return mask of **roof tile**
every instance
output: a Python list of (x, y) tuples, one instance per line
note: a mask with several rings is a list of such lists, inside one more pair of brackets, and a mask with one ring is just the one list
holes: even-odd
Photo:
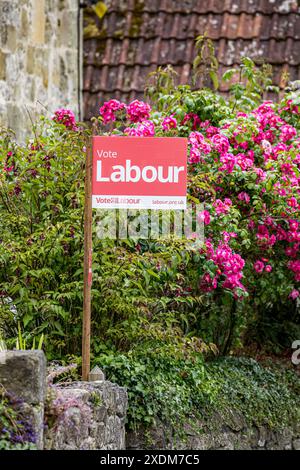
[[(265, 60), (273, 65), (275, 82), (283, 86), (282, 71), (288, 72), (291, 79), (300, 79), (300, 9), (296, 0), (181, 0), (105, 0), (108, 10), (102, 20), (93, 15), (90, 7), (85, 13), (98, 29), (92, 28), (93, 37), (87, 37), (84, 42), (84, 92), (85, 114), (88, 118), (103, 101), (112, 97), (125, 100), (142, 96), (146, 78), (149, 73), (161, 65), (171, 64), (178, 74), (178, 80), (182, 83), (191, 83), (192, 62), (195, 56), (195, 36), (205, 34), (214, 41), (216, 54), (220, 64), (220, 73), (240, 63), (241, 57), (247, 55), (258, 61)], [(229, 84), (221, 84), (221, 91), (227, 93)]]

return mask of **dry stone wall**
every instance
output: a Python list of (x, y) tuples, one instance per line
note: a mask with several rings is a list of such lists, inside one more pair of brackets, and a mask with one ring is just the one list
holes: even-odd
[(199, 423), (191, 429), (187, 428), (183, 430), (182, 436), (174, 435), (174, 430), (160, 425), (146, 432), (142, 429), (136, 432), (128, 432), (126, 439), (126, 443), (127, 449), (133, 450), (142, 449), (165, 449), (188, 450), (300, 450), (300, 423), (295, 423), (294, 427), (280, 429), (271, 429), (266, 426), (259, 427), (247, 425), (243, 418), (233, 411), (230, 422), (224, 422), (224, 418), (217, 416), (212, 417), (214, 426), (207, 429), (203, 423)]
[(23, 402), (22, 407), (24, 413), (32, 425), (34, 433), (36, 436), (36, 442), (38, 449), (43, 449), (44, 411), (44, 406), (46, 395), (46, 362), (45, 357), (42, 351), (2, 351), (0, 354), (0, 384), (10, 393)]
[(12, 128), (16, 133), (18, 139), (22, 141), (28, 133), (31, 127), (29, 112), (33, 120), (37, 114), (46, 113), (49, 117), (57, 107), (69, 107), (78, 115), (80, 110), (80, 95), (79, 91), (81, 78), (81, 41), (79, 4), (78, 0), (0, 0), (0, 125)]
[(64, 450), (120, 450), (125, 449), (125, 423), (127, 407), (127, 394), (125, 389), (107, 381), (99, 381), (95, 382), (81, 382), (73, 383), (67, 387), (61, 387), (57, 390), (62, 400), (71, 404), (66, 411), (62, 420), (58, 420), (56, 425), (51, 429), (46, 429), (45, 434), (45, 449)]
[[(22, 400), (24, 413), (32, 425), (34, 433), (37, 437), (37, 448), (42, 449), (69, 450), (120, 450), (125, 449), (125, 423), (127, 408), (127, 393), (125, 389), (106, 380), (91, 382), (74, 382), (65, 386), (46, 387), (46, 360), (42, 351), (1, 351), (0, 356), (0, 382), (10, 394)], [(58, 410), (58, 414), (54, 416), (50, 426), (47, 414), (50, 408)]]

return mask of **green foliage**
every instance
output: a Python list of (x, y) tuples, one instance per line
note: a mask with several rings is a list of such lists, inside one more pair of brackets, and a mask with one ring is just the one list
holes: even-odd
[(214, 89), (217, 90), (219, 86), (218, 73), (219, 64), (215, 55), (215, 51), (213, 41), (205, 34), (197, 37), (195, 42), (196, 52), (197, 50), (196, 56), (193, 62), (193, 80), (194, 86), (197, 82), (198, 87), (201, 88), (207, 87), (212, 84)]
[[(6, 161), (8, 155), (11, 151), (11, 165), (15, 168), (12, 172), (1, 174), (0, 201), (0, 229), (1, 233), (0, 260), (1, 269), (0, 280), (2, 294), (0, 306), (1, 312), (0, 321), (5, 331), (6, 338), (15, 338), (17, 334), (17, 321), (21, 322), (21, 327), (28, 342), (38, 341), (43, 333), (51, 333), (51, 340), (46, 339), (45, 344), (51, 354), (52, 347), (59, 349), (72, 341), (73, 334), (66, 339), (68, 328), (76, 328), (77, 321), (79, 333), (82, 296), (82, 249), (84, 162), (83, 150), (85, 139), (83, 134), (67, 131), (64, 127), (42, 119), (36, 131), (38, 138), (26, 147), (18, 146), (14, 143), (8, 133), (2, 133), (1, 138), (2, 163)], [(13, 302), (6, 302), (9, 297)]]
[(293, 81), (295, 82), (290, 82), (286, 88), (282, 103), (282, 115), (285, 120), (291, 125), (300, 130), (300, 122), (299, 115), (295, 112), (300, 105), (300, 80)]
[[(204, 359), (228, 354), (255, 341), (261, 349), (283, 351), (299, 334), (299, 305), (288, 297), (295, 289), (295, 277), (287, 268), (286, 244), (270, 244), (262, 249), (257, 240), (258, 228), (269, 218), (274, 225), (288, 231), (288, 218), (297, 217), (285, 199), (274, 189), (281, 182), (295, 206), (299, 195), (295, 182), (299, 175), (296, 159), (300, 149), (292, 137), (299, 131), (299, 83), (290, 84), (280, 104), (263, 104), (267, 111), (267, 119), (262, 129), (255, 110), (269, 92), (279, 91), (272, 85), (271, 68), (264, 64), (259, 68), (250, 58), (244, 58), (240, 68), (228, 70), (222, 79), (231, 83), (229, 101), (206, 87), (218, 88), (217, 63), (212, 42), (205, 36), (196, 38), (197, 55), (193, 65), (196, 90), (187, 85), (175, 86), (176, 74), (170, 66), (152, 73), (145, 91), (154, 104), (150, 116), (156, 136), (188, 136), (195, 130), (203, 148), (198, 151), (199, 161), (189, 161), (188, 182), (188, 200), (194, 204), (205, 203), (210, 219), (205, 228), (206, 241), (211, 240), (213, 250), (229, 236), (232, 257), (238, 254), (245, 263), (242, 280), (248, 289), (223, 287), (225, 275), (204, 246), (187, 239), (153, 239), (102, 240), (98, 238), (96, 222), (103, 214), (93, 213), (93, 268), (91, 353), (93, 363), (101, 365), (109, 379), (127, 387), (129, 396), (128, 427), (134, 429), (162, 423), (174, 434), (186, 424), (200, 421), (207, 426), (213, 414), (221, 414), (226, 422), (233, 408), (250, 423), (275, 427), (288, 425), (299, 418), (299, 380), (293, 373), (272, 368), (263, 368), (254, 360), (229, 358), (204, 364)], [(34, 127), (34, 140), (22, 146), (15, 143), (11, 131), (0, 130), (0, 339), (11, 349), (44, 348), (48, 358), (80, 365), (83, 293), (83, 224), (85, 153), (90, 131), (79, 124), (69, 128), (43, 117)], [(24, 427), (15, 427), (19, 412), (2, 390), (0, 396), (0, 448), (11, 448), (11, 429), (4, 431), (11, 422), (17, 437), (13, 443), (14, 449), (33, 445), (23, 435)], [(53, 425), (73, 403), (62, 404), (62, 396), (49, 397), (48, 418)], [(75, 365), (52, 368), (48, 382), (76, 378)], [(124, 135), (125, 105), (109, 124), (109, 134)], [(279, 144), (282, 134), (292, 132), (284, 121), (295, 128), (283, 147), (277, 147), (271, 159), (266, 149)], [(258, 274), (252, 265), (263, 256), (272, 269)], [(92, 124), (99, 133), (106, 132), (103, 117), (95, 117)], [(231, 197), (229, 208), (217, 214), (216, 203)], [(216, 283), (211, 290), (202, 288), (201, 283), (205, 275)], [(294, 183), (289, 185), (289, 177), (282, 177), (292, 161)], [(94, 21), (87, 26), (91, 36), (102, 34)], [(163, 122), (166, 117), (175, 119), (175, 126), (165, 129)], [(102, 2), (97, 3), (99, 18), (106, 13)], [(230, 167), (228, 162), (239, 159), (245, 165), (247, 155), (249, 160), (245, 168), (235, 162)], [(170, 225), (174, 224), (174, 216), (170, 213)], [(95, 395), (93, 404), (101, 404)], [(250, 218), (255, 230), (249, 228)]]
[[(17, 338), (18, 348), (44, 347), (49, 359), (62, 359), (68, 355), (79, 355), (81, 348), (81, 324), (83, 280), (83, 246), (84, 148), (87, 132), (77, 132), (67, 131), (64, 126), (42, 119), (36, 130), (38, 140), (25, 147), (18, 146), (13, 142), (9, 133), (3, 133), (1, 139), (2, 163), (6, 162), (8, 153), (12, 152), (8, 164), (14, 165), (14, 171), (1, 173), (0, 202), (0, 228), (2, 242), (0, 248), (0, 328), (8, 347), (15, 347)], [(128, 350), (132, 344), (176, 342), (184, 347), (203, 351), (207, 346), (199, 339), (195, 338), (195, 316), (192, 311), (200, 308), (202, 300), (198, 292), (190, 290), (190, 283), (197, 284), (197, 278), (194, 268), (193, 252), (188, 241), (184, 244), (171, 240), (147, 242), (133, 240), (121, 242), (98, 240), (94, 223), (94, 231), (92, 337), (92, 353), (96, 355), (108, 349)], [(190, 276), (186, 271), (191, 266)]]
[(127, 355), (108, 355), (100, 356), (96, 362), (104, 369), (109, 380), (114, 381), (121, 385), (126, 386), (128, 390), (129, 404), (127, 417), (129, 429), (135, 429), (142, 425), (147, 427), (153, 425), (157, 422), (161, 422), (165, 425), (178, 432), (183, 425), (187, 417), (192, 421), (196, 416), (201, 417), (201, 409), (215, 398), (214, 381), (208, 381), (201, 356), (196, 356), (188, 360), (172, 358), (168, 352), (156, 354), (149, 350), (147, 354)]
[(147, 78), (147, 81), (145, 85), (145, 95), (150, 97), (154, 102), (158, 99), (160, 95), (164, 94), (168, 94), (172, 92), (175, 88), (175, 81), (177, 74), (170, 64), (164, 68), (160, 67), (155, 71), (150, 73)]
[[(223, 97), (208, 89), (196, 90), (191, 90), (190, 86), (186, 85), (180, 85), (175, 88), (168, 86), (167, 91), (156, 84), (153, 88), (148, 88), (148, 94), (152, 100), (155, 100), (156, 111), (163, 112), (167, 115), (172, 115), (176, 118), (178, 122), (182, 122), (186, 114), (193, 113), (197, 115), (202, 121), (210, 120), (213, 125), (218, 125), (220, 121), (232, 116), (232, 112), (230, 108)], [(189, 125), (182, 126), (181, 132), (175, 134), (181, 136), (185, 136), (190, 129)], [(153, 114), (153, 123), (159, 122), (160, 114)]]
[[(20, 322), (18, 322), (18, 336), (16, 342), (16, 350), (25, 350), (29, 349), (27, 341), (22, 333), (21, 329)], [(33, 338), (31, 349), (34, 350), (36, 349), (41, 350), (43, 345), (44, 337), (44, 336), (43, 332), (38, 341), (38, 343), (36, 343), (36, 337)]]
[(105, 371), (107, 378), (127, 388), (129, 397), (128, 420), (128, 429), (145, 428), (161, 423), (174, 437), (184, 425), (210, 427), (216, 425), (216, 420), (212, 418), (217, 415), (222, 417), (218, 424), (230, 423), (233, 411), (250, 425), (275, 427), (279, 429), (296, 423), (300, 415), (298, 399), (300, 387), (299, 377), (291, 371), (272, 366), (264, 367), (252, 359), (242, 358), (227, 358), (205, 364), (198, 354), (188, 359), (175, 358), (168, 353), (158, 353), (151, 351), (130, 354), (124, 355), (101, 355), (96, 361)]
[(244, 57), (241, 61), (241, 65), (239, 69), (228, 69), (223, 75), (222, 80), (231, 82), (230, 93), (232, 98), (231, 102), (234, 110), (235, 109), (247, 111), (251, 110), (261, 103), (261, 101), (267, 97), (268, 92), (279, 93), (279, 88), (273, 85), (272, 76), (272, 67), (268, 64), (261, 64), (259, 68), (250, 57)]
[(298, 398), (300, 389), (300, 379), (293, 371), (270, 364), (269, 367), (262, 367), (259, 363), (252, 359), (244, 358), (224, 358), (212, 363), (208, 365), (208, 371), (211, 377), (215, 379), (219, 386), (219, 391), (218, 396), (214, 404), (215, 410), (221, 413), (225, 419), (230, 416), (230, 413), (234, 410), (244, 417), (248, 423), (252, 423), (258, 426), (266, 425), (272, 428), (279, 429), (294, 424), (299, 420), (300, 414), (299, 402)]
[[(187, 356), (195, 352), (207, 354), (227, 354), (247, 341), (245, 333), (266, 346), (278, 345), (278, 350), (287, 347), (299, 324), (299, 308), (292, 311), (288, 296), (294, 286), (292, 277), (285, 275), (284, 249), (277, 251), (272, 273), (257, 278), (253, 270), (253, 263), (261, 254), (254, 242), (256, 235), (248, 230), (248, 213), (236, 196), (245, 190), (249, 193), (255, 221), (260, 224), (264, 217), (263, 211), (266, 206), (276, 221), (282, 221), (281, 214), (286, 208), (279, 196), (272, 194), (286, 156), (280, 152), (278, 161), (269, 162), (264, 182), (258, 182), (256, 173), (235, 167), (232, 172), (220, 171), (220, 156), (209, 138), (205, 137), (212, 149), (201, 164), (190, 165), (188, 177), (188, 200), (194, 203), (205, 202), (211, 214), (211, 223), (205, 227), (207, 237), (218, 243), (224, 230), (236, 233), (237, 237), (231, 240), (232, 249), (246, 260), (245, 274), (250, 290), (242, 305), (234, 300), (232, 290), (219, 288), (208, 294), (199, 289), (199, 281), (206, 272), (212, 278), (216, 275), (217, 265), (189, 240), (98, 240), (95, 226), (99, 215), (94, 214), (93, 250), (92, 357), (111, 351), (125, 352), (142, 348), (162, 349), (166, 346), (177, 355), (179, 350)], [(80, 355), (83, 278), (83, 217), (85, 148), (90, 131), (80, 127), (75, 132), (43, 117), (35, 127), (35, 139), (24, 146), (15, 144), (11, 132), (2, 130), (0, 136), (2, 167), (9, 166), (11, 171), (0, 171), (0, 331), (8, 347), (15, 348), (18, 335), (18, 348), (44, 347), (49, 359), (64, 359)], [(240, 72), (234, 69), (226, 73), (225, 80), (239, 78), (230, 102), (209, 89), (192, 90), (189, 86), (175, 86), (175, 74), (171, 67), (160, 69), (152, 75), (147, 91), (154, 104), (151, 119), (155, 126), (157, 136), (188, 136), (195, 128), (204, 135), (206, 126), (214, 133), (212, 126), (222, 127), (221, 136), (253, 150), (256, 165), (260, 169), (263, 159), (263, 152), (259, 145), (252, 142), (258, 133), (257, 121), (251, 112), (246, 116), (236, 115), (236, 111), (253, 109), (261, 100), (270, 83), (270, 70), (266, 65), (259, 69), (250, 59), (244, 58)], [(299, 115), (293, 111), (299, 96), (296, 85), (291, 87), (276, 110), (286, 121), (299, 129)], [(199, 59), (195, 66), (198, 71), (205, 64), (215, 71), (217, 65), (213, 59), (213, 45), (205, 38), (198, 38)], [(230, 212), (217, 217), (212, 204), (219, 197), (234, 198)], [(178, 127), (167, 132), (161, 126), (162, 118), (173, 115)], [(110, 132), (121, 136), (125, 125), (117, 115)], [(275, 259), (275, 251), (270, 249), (267, 256)], [(289, 156), (295, 157), (297, 148), (289, 150)], [(95, 126), (103, 122), (103, 118), (95, 118)], [(232, 146), (230, 152), (238, 153)]]

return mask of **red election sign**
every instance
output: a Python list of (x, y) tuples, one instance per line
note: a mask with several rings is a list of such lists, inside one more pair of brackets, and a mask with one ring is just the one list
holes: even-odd
[(92, 263), (92, 208), (149, 209), (162, 209), (167, 210), (186, 209), (187, 151), (187, 139), (183, 138), (163, 137), (141, 137), (95, 136), (87, 143), (86, 162), (85, 193), (84, 226), (84, 277), (83, 300), (82, 353), (82, 380), (89, 380), (90, 372), (91, 309)]
[(94, 136), (93, 141), (93, 168), (92, 191), (92, 208), (167, 209), (186, 209), (187, 150), (187, 139), (175, 137), (144, 137)]

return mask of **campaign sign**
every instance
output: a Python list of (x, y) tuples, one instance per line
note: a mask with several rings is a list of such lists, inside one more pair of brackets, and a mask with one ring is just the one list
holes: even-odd
[(94, 136), (93, 141), (93, 168), (92, 191), (92, 208), (167, 209), (186, 209), (187, 149), (187, 139), (175, 137), (152, 137)]

